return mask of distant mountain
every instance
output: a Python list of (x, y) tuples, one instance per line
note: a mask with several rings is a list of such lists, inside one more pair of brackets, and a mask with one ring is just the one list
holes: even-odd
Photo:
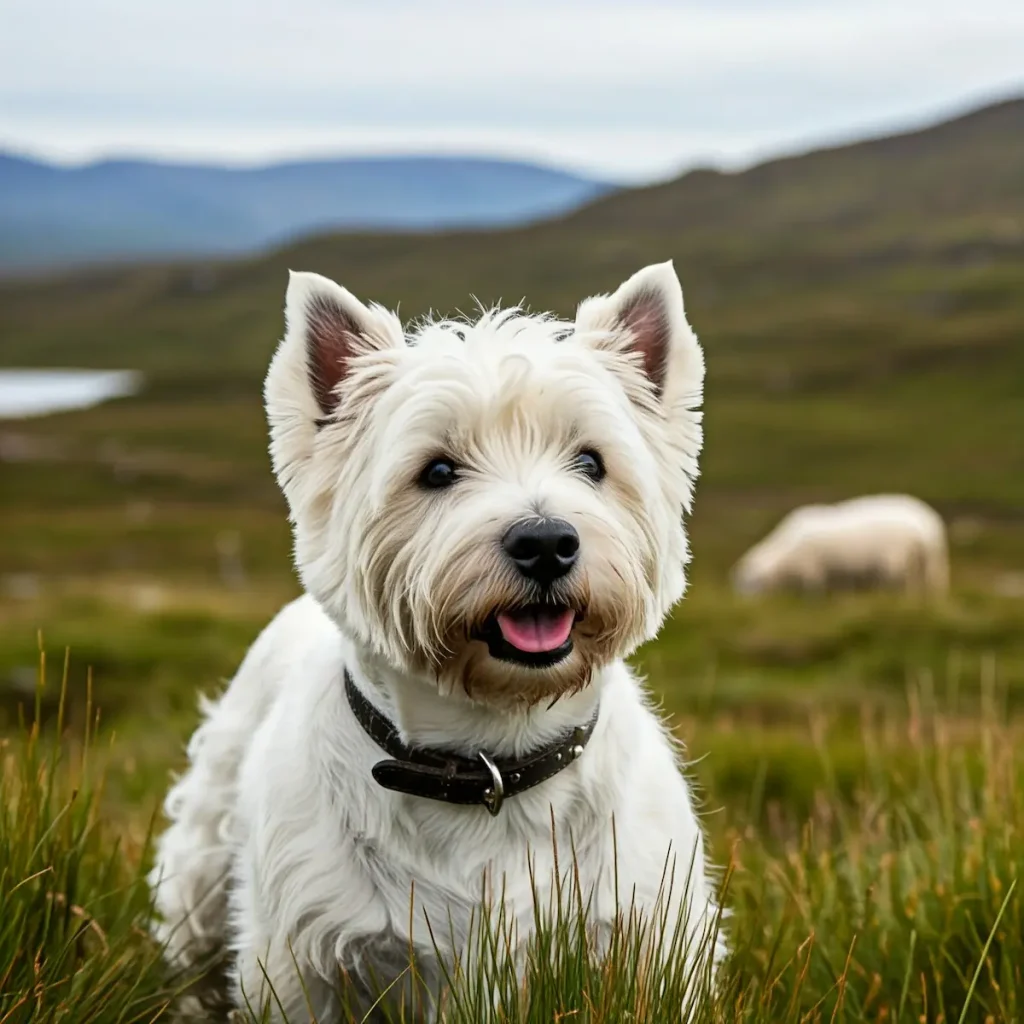
[(335, 229), (409, 231), (507, 226), (561, 214), (612, 190), (611, 185), (529, 163), (482, 159), (431, 157), (365, 158), (280, 164), (251, 169), (128, 161), (106, 161), (69, 169), (0, 153), (0, 270), (24, 270), (103, 260), (180, 255), (221, 255), (242, 253), (282, 243), (302, 235)]

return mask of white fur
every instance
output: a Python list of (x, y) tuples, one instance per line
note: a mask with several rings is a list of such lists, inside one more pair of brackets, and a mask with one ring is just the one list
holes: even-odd
[(756, 593), (788, 587), (817, 591), (849, 584), (871, 583), (933, 593), (946, 593), (949, 585), (948, 549), (944, 522), (934, 510), (916, 498), (902, 495), (878, 495), (856, 498), (833, 505), (809, 505), (792, 511), (738, 562), (733, 575), (734, 586), (742, 593)]
[[(204, 720), (189, 743), (190, 766), (166, 799), (170, 828), (160, 838), (152, 879), (170, 961), (185, 968), (222, 946), (235, 953), (234, 998), (266, 1003), (265, 970), (290, 1020), (309, 1020), (308, 997), (320, 1022), (341, 1019), (333, 988), (341, 967), (370, 994), (370, 971), (386, 984), (402, 970), (415, 946), (421, 971), (438, 981), (433, 940), (447, 960), (464, 954), (486, 881), (525, 942), (534, 926), (530, 862), (542, 901), (550, 899), (555, 880), (552, 820), (564, 877), (573, 847), (595, 934), (606, 934), (619, 909), (681, 916), (695, 968), (723, 951), (699, 940), (716, 918), (713, 880), (705, 865), (703, 839), (675, 744), (622, 659), (655, 634), (684, 588), (688, 553), (682, 516), (690, 507), (700, 445), (701, 351), (683, 313), (682, 294), (670, 263), (643, 270), (614, 293), (583, 302), (574, 325), (511, 311), (483, 315), (477, 323), (428, 323), (408, 337), (395, 317), (313, 274), (292, 274), (286, 306), (288, 330), (268, 374), (266, 393), (274, 468), (290, 506), (299, 572), (309, 594), (284, 608), (254, 643), (223, 697), (204, 706)], [(595, 732), (579, 760), (540, 786), (507, 800), (500, 814), (392, 793), (375, 784), (369, 769), (384, 756), (351, 715), (341, 682), (346, 668), (363, 693), (396, 722), (406, 742), (509, 757), (538, 748), (600, 709)], [(572, 521), (582, 538), (580, 571), (565, 584), (564, 601), (586, 604), (571, 656), (553, 669), (529, 669), (497, 661), (465, 631), (489, 609), (523, 595), (497, 543), (510, 522), (540, 512)], [(309, 384), (315, 303), (341, 310), (358, 337), (347, 371), (332, 390), (332, 421), (317, 429), (324, 408)], [(425, 493), (415, 483), (420, 466), (443, 448), (467, 468), (450, 493)], [(656, 324), (667, 331), (663, 378), (646, 376), (642, 342)], [(600, 450), (608, 476), (596, 486), (571, 468), (579, 447)], [(666, 862), (675, 866), (670, 892), (663, 883)], [(638, 295), (645, 310), (630, 321)]]

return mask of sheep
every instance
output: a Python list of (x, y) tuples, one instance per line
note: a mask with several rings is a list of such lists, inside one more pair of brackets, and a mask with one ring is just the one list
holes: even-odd
[(852, 499), (832, 505), (807, 505), (788, 513), (776, 527), (738, 561), (732, 572), (732, 587), (743, 595), (786, 589), (794, 589), (818, 593), (846, 587), (877, 586), (936, 594), (949, 591), (949, 562), (945, 524), (937, 512), (919, 499), (904, 495), (875, 495)]

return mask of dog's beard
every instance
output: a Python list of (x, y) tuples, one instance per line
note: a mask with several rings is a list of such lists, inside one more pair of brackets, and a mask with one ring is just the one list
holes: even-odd
[[(582, 691), (591, 682), (594, 672), (618, 658), (634, 645), (642, 621), (641, 606), (627, 607), (620, 592), (617, 602), (602, 601), (581, 578), (562, 581), (543, 593), (526, 585), (509, 585), (482, 600), (477, 595), (475, 609), (456, 618), (446, 629), (439, 656), (433, 654), (430, 667), (443, 694), (461, 691), (474, 700), (497, 705), (529, 706), (554, 703), (563, 697)], [(561, 636), (567, 623), (562, 618), (573, 620), (564, 641)]]
[(532, 706), (546, 702), (551, 705), (563, 697), (581, 691), (590, 683), (594, 667), (582, 656), (575, 643), (572, 651), (555, 665), (538, 668), (493, 658), (486, 643), (480, 640), (468, 640), (460, 650), (440, 667), (437, 674), (438, 686), (445, 693), (460, 689), (473, 700), (496, 705)]

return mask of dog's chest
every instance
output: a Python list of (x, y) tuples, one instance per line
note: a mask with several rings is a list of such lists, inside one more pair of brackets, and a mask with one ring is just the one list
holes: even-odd
[(500, 822), (478, 813), (480, 809), (459, 809), (454, 815), (448, 807), (419, 817), (409, 828), (391, 830), (385, 843), (362, 836), (356, 845), (362, 867), (391, 926), (395, 940), (407, 953), (410, 941), (421, 948), (459, 954), (481, 923), (481, 908), (490, 908), (492, 919), (515, 925), (522, 939), (532, 930), (537, 902), (547, 906), (557, 872), (564, 880), (574, 876), (585, 886), (595, 884), (599, 871), (594, 849), (586, 844), (577, 846), (574, 860), (567, 835), (554, 846), (549, 818), (546, 830), (530, 826), (522, 814), (515, 820)]

